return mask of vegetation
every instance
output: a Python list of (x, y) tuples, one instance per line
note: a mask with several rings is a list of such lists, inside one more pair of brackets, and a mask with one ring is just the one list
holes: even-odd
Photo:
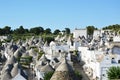
[[(12, 31), (10, 26), (5, 26), (4, 28), (0, 28), (0, 35), (5, 35), (16, 34), (16, 35), (20, 34), (24, 35), (22, 34), (35, 35), (39, 35), (48, 34), (52, 34), (56, 35), (59, 34), (60, 30), (58, 29), (57, 29), (52, 33), (50, 28), (48, 28), (44, 29), (44, 28), (40, 26), (31, 28), (29, 29), (25, 29), (22, 25), (20, 26), (19, 27), (19, 28), (13, 30)], [(118, 24), (114, 24), (116, 25), (111, 25), (104, 27), (103, 26), (103, 30), (107, 29), (111, 29), (116, 31), (120, 30), (120, 25)], [(86, 32), (90, 35), (93, 34), (93, 31), (98, 29), (93, 26), (87, 26), (87, 31), (89, 32)], [(71, 32), (69, 28), (64, 28), (66, 29), (62, 30), (63, 33), (70, 34)]]
[(114, 24), (116, 25), (110, 25), (103, 28), (103, 30), (109, 29), (117, 32), (120, 34), (120, 25), (118, 24)]
[(69, 28), (65, 28), (65, 32), (66, 34), (70, 34), (70, 29)]
[(23, 34), (27, 32), (29, 30), (24, 29), (23, 26), (21, 26), (15, 30), (14, 31), (15, 34)]
[(26, 57), (21, 57), (20, 59), (20, 63), (30, 64), (32, 61), (32, 56), (28, 56)]
[(52, 33), (50, 28), (48, 28), (43, 32), (46, 34), (51, 34)]
[(30, 29), (30, 33), (33, 33), (37, 35), (42, 34), (44, 33), (44, 29), (41, 27), (35, 27)]
[[(12, 41), (18, 41), (19, 39), (24, 40), (26, 40), (26, 37), (28, 39), (32, 37), (33, 36), (37, 37), (40, 36), (41, 36), (45, 43), (47, 41), (49, 43), (52, 41), (54, 41), (54, 37), (55, 37), (61, 32), (59, 31), (61, 30), (57, 29), (52, 33), (50, 28), (43, 29), (45, 28), (38, 26), (40, 27), (29, 28), (31, 29), (26, 29), (22, 26), (20, 26), (20, 27), (13, 30), (11, 30), (11, 27), (7, 26), (3, 27), (5, 28), (0, 28), (0, 33), (1, 37), (3, 35), (9, 35), (13, 38), (10, 38), (14, 40)], [(65, 28), (65, 30), (64, 30), (66, 34), (70, 34), (70, 29), (69, 28)]]
[(76, 71), (75, 72), (76, 77), (80, 80), (82, 80), (82, 74), (81, 76), (80, 72)]
[(41, 51), (38, 53), (38, 59), (37, 57), (38, 61), (44, 53), (45, 52)]
[(49, 73), (45, 73), (44, 80), (50, 80), (54, 72), (47, 72)]
[[(20, 39), (25, 40), (27, 39), (25, 38), (30, 38), (32, 36), (42, 36), (43, 40), (48, 42), (48, 43), (53, 40), (55, 39), (53, 38), (59, 34), (61, 33), (59, 32), (62, 32), (67, 35), (70, 35), (71, 33), (70, 29), (68, 28), (63, 29), (65, 30), (60, 31), (59, 29), (54, 30), (52, 34), (52, 32), (50, 28), (48, 28), (44, 29), (44, 28), (40, 26), (31, 28), (29, 29), (25, 29), (22, 25), (17, 28), (13, 30), (12, 30), (10, 26), (5, 26), (4, 28), (0, 28), (0, 35), (10, 35), (14, 41), (16, 41)], [(116, 25), (110, 25), (103, 28), (103, 30), (107, 29), (111, 29), (117, 31), (119, 31), (120, 29), (120, 25), (118, 24), (114, 24)], [(94, 30), (98, 29), (93, 26), (87, 26), (87, 33), (88, 35), (92, 35)]]
[(58, 35), (60, 32), (60, 30), (58, 29), (56, 29), (53, 34), (56, 35)]
[(107, 70), (108, 79), (112, 80), (111, 79), (113, 80), (118, 79), (120, 79), (120, 67), (110, 67), (108, 71)]
[(75, 55), (78, 56), (78, 50), (74, 50)]
[(44, 42), (46, 42), (47, 40), (48, 44), (52, 41), (54, 41), (54, 37), (56, 36), (50, 35), (43, 35), (42, 37)]
[(87, 26), (87, 33), (88, 35), (92, 35), (94, 31), (95, 30), (96, 30), (98, 29), (93, 26)]
[(5, 35), (13, 33), (12, 32), (11, 27), (7, 26), (3, 27), (5, 28), (0, 28), (0, 35)]
[(118, 24), (114, 24), (116, 25), (110, 25), (103, 28), (103, 30), (110, 29), (117, 31), (120, 30), (120, 25)]

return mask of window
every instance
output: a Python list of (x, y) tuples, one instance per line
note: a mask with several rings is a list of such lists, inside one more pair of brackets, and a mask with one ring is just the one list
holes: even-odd
[(74, 42), (72, 41), (71, 41), (71, 45), (72, 47)]
[(111, 63), (116, 63), (115, 59), (113, 57), (111, 60)]
[(59, 54), (61, 51), (62, 50), (59, 50)]
[(113, 57), (112, 59), (114, 59)]
[(40, 80), (42, 80), (41, 77)]
[(102, 76), (105, 76), (105, 74), (102, 74)]
[(118, 63), (120, 63), (120, 60), (118, 60)]

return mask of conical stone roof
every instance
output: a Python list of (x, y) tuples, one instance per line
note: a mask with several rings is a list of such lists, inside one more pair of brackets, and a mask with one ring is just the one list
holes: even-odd
[(54, 73), (50, 80), (78, 80), (76, 77), (72, 68), (72, 66), (71, 66), (67, 63), (66, 58), (58, 67)]
[(60, 35), (58, 35), (55, 39), (56, 41), (60, 40)]
[(45, 66), (41, 67), (40, 71), (42, 72), (46, 72), (45, 73), (54, 71), (55, 70), (51, 67), (52, 66), (48, 64), (50, 63), (46, 64)]
[(48, 47), (48, 42), (46, 41), (44, 45), (44, 47)]
[(15, 57), (13, 56), (9, 59), (8, 59), (5, 65), (12, 64), (13, 64), (17, 61)]
[(10, 73), (13, 67), (13, 64), (7, 64), (9, 65), (5, 65), (2, 70), (1, 73), (2, 74), (3, 74), (7, 71), (9, 73)]
[(14, 66), (11, 72), (12, 77), (14, 77), (18, 74), (19, 66), (17, 62), (15, 65), (14, 63)]
[(6, 71), (6, 72), (1, 75), (1, 80), (11, 80), (12, 77), (10, 73)]
[(44, 53), (39, 60), (40, 61), (42, 61), (44, 63), (49, 62), (49, 61), (46, 57)]
[(73, 70), (72, 66), (69, 66), (71, 65), (67, 63), (66, 59), (65, 58), (61, 64), (60, 64), (56, 70), (57, 71), (65, 71), (72, 72)]
[(21, 57), (22, 54), (19, 49), (15, 51), (14, 54), (15, 58)]
[(31, 56), (35, 56), (33, 57), (37, 56), (37, 54), (32, 48), (29, 50), (29, 55)]
[(23, 53), (21, 57), (28, 57), (29, 55), (29, 53)]

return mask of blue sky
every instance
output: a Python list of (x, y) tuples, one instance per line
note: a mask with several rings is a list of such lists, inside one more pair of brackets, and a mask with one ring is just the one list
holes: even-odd
[(76, 28), (84, 28), (87, 26), (92, 25), (98, 28), (101, 28), (108, 25), (116, 24), (120, 24), (120, 0), (0, 0), (0, 27), (3, 28), (4, 26), (8, 26), (12, 27), (12, 29), (18, 28), (21, 25), (25, 26), (23, 27), (28, 29), (32, 27), (41, 26), (45, 28), (43, 29), (50, 28), (53, 30), (58, 29), (62, 30), (66, 27), (71, 28), (69, 29), (73, 30)]

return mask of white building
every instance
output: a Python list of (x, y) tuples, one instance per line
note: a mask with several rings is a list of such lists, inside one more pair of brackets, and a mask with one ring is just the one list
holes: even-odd
[[(85, 62), (84, 63), (83, 68), (88, 76), (92, 79), (103, 80), (108, 80), (107, 71), (110, 67), (115, 66), (120, 66), (120, 41), (118, 38), (119, 38), (118, 36), (114, 36), (110, 30), (104, 32), (106, 33), (102, 35), (102, 33), (105, 33), (103, 32), (99, 34), (99, 35), (104, 37), (100, 39), (100, 43), (99, 42), (99, 41), (94, 42), (94, 39), (93, 42), (90, 43), (89, 46), (80, 46), (78, 49), (78, 50), (80, 53), (81, 57), (81, 61)], [(113, 42), (109, 42), (108, 40), (109, 36), (113, 37)], [(98, 31), (94, 33), (96, 34), (95, 37), (98, 36), (98, 35), (97, 36)], [(103, 44), (103, 41), (105, 45), (101, 44), (100, 45), (101, 41)], [(98, 46), (97, 50), (95, 47), (95, 46), (97, 47)], [(106, 35), (105, 37), (104, 35)]]
[(120, 42), (120, 36), (114, 36), (113, 38), (113, 42)]
[(98, 78), (96, 79), (101, 80), (107, 80), (107, 71), (110, 67), (115, 66), (120, 66), (120, 51), (119, 53), (120, 49), (120, 48), (118, 49), (119, 48), (115, 48), (113, 51), (117, 53), (119, 54), (116, 54), (112, 53), (106, 54), (105, 51), (97, 51), (93, 50), (93, 51), (87, 49), (89, 48), (85, 47), (79, 47), (79, 49), (78, 49), (81, 53), (81, 60), (84, 61), (85, 64), (84, 67), (83, 67), (86, 73), (86, 74), (94, 79)]
[(102, 35), (101, 34), (101, 30), (94, 30), (93, 35), (93, 37), (98, 36)]
[(9, 39), (9, 36), (0, 36), (0, 41), (5, 41), (3, 40)]
[(75, 29), (73, 32), (73, 38), (78, 38), (80, 35), (80, 37), (85, 36), (83, 37), (87, 38), (87, 29)]

